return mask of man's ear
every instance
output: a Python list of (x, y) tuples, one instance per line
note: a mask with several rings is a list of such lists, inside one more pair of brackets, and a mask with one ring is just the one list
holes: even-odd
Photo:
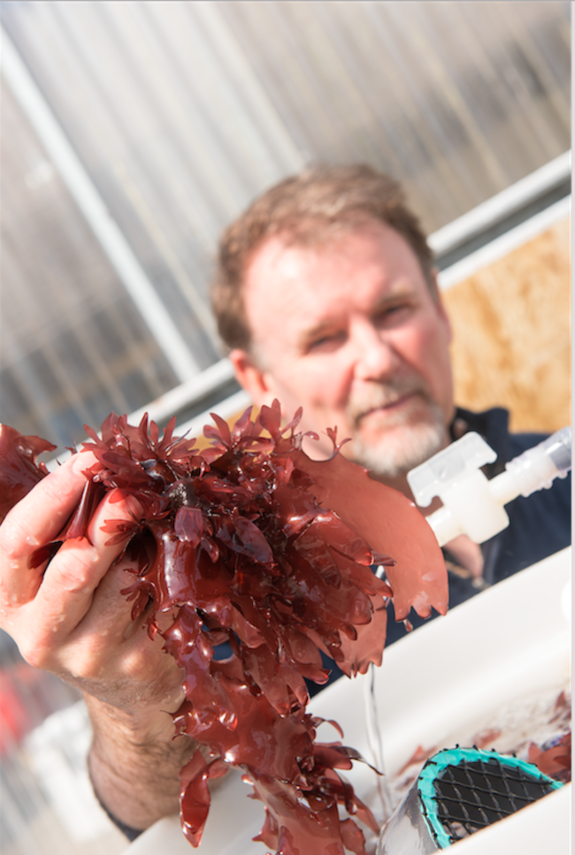
[(240, 384), (249, 394), (255, 404), (259, 406), (270, 403), (274, 396), (268, 385), (266, 373), (259, 368), (254, 362), (252, 356), (247, 352), (241, 349), (234, 349), (229, 353), (229, 358), (234, 368), (236, 378)]

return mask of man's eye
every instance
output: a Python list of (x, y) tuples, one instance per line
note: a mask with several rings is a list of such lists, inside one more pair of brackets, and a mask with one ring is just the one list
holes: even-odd
[(388, 322), (392, 323), (396, 321), (405, 314), (412, 310), (411, 303), (404, 302), (389, 306), (376, 315), (375, 321), (380, 324), (384, 324)]
[(308, 343), (307, 350), (309, 352), (314, 352), (334, 349), (344, 340), (344, 334), (339, 332), (334, 332), (332, 333), (328, 333), (314, 339)]

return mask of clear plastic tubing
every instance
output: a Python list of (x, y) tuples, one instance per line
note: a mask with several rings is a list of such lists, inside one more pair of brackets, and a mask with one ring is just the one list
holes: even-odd
[(558, 431), (541, 443), (523, 453), (506, 464), (506, 471), (490, 481), (490, 492), (499, 503), (505, 504), (520, 495), (527, 497), (537, 490), (551, 487), (553, 480), (557, 477), (565, 477), (572, 467), (572, 446), (571, 428), (565, 427)]

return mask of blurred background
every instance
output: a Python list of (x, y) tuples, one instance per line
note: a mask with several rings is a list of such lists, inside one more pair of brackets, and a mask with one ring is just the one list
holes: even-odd
[[(570, 2), (546, 2), (291, 2), (279, 0), (232, 2), (23, 2), (0, 3), (2, 46), (0, 406), (1, 420), (25, 434), (38, 434), (63, 447), (83, 440), (85, 422), (96, 428), (111, 411), (137, 415), (147, 409), (163, 425), (175, 413), (180, 424), (200, 425), (210, 407), (229, 417), (247, 403), (220, 348), (209, 309), (208, 286), (219, 231), (263, 189), (309, 164), (365, 161), (400, 178), (436, 249), (444, 297), (456, 331), (453, 348), (457, 403), (477, 409), (499, 404), (510, 407), (514, 429), (553, 430), (570, 421)], [(83, 764), (90, 733), (77, 695), (58, 681), (25, 666), (5, 635), (0, 637), (0, 812), (3, 855), (121, 852), (126, 844), (92, 800)]]
[(0, 4), (0, 18), (5, 38), (2, 84), (2, 321), (0, 385), (2, 420), (26, 434), (40, 434), (63, 447), (83, 438), (83, 423), (98, 426), (111, 410), (128, 414), (218, 362), (221, 356), (206, 296), (214, 250), (220, 230), (265, 188), (310, 163), (367, 161), (401, 179), (428, 232), (436, 231), (559, 156), (570, 148), (570, 4), (566, 2), (351, 2), (13, 2)]

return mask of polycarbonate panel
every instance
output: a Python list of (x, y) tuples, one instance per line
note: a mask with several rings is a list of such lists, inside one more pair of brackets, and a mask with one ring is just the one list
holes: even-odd
[(3, 163), (0, 177), (2, 244), (1, 263), (0, 419), (27, 434), (40, 433), (65, 446), (84, 437), (83, 424), (98, 424), (111, 409), (124, 413), (157, 396), (177, 381), (169, 366), (70, 197), (7, 86), (2, 86)]

